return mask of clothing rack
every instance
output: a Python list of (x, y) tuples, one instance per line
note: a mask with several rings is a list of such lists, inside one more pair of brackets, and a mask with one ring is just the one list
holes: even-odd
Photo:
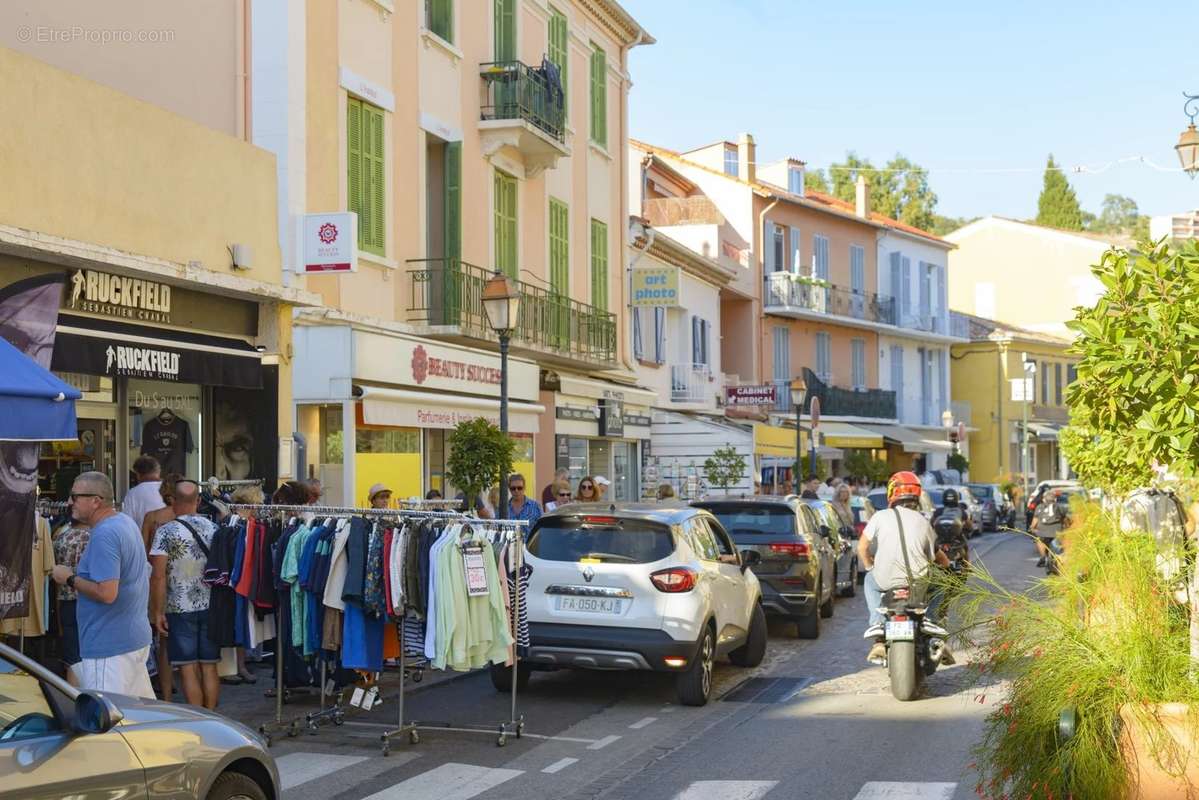
[[(520, 598), (520, 575), (523, 564), (523, 530), (529, 523), (524, 520), (483, 520), (458, 512), (439, 511), (420, 508), (395, 508), (383, 509), (317, 505), (257, 504), (226, 504), (232, 513), (249, 512), (259, 517), (277, 514), (285, 525), (287, 516), (310, 516), (357, 517), (391, 519), (414, 518), (438, 518), (495, 528), (507, 528), (508, 541), (516, 545), (514, 564), (516, 574), (513, 601), (514, 616), (518, 618)], [(497, 745), (502, 747), (510, 733), (520, 739), (524, 726), (524, 718), (516, 714), (519, 653), (514, 630), (510, 718), (494, 727), (476, 726), (453, 726), (447, 723), (404, 722), (405, 677), (409, 667), (406, 662), (403, 622), (398, 625), (400, 640), (399, 664), (398, 727), (381, 735), (382, 754), (390, 755), (390, 739), (407, 734), (412, 744), (419, 742), (418, 729), (429, 729), (476, 733), (498, 732)], [(310, 732), (315, 732), (321, 721), (328, 719), (340, 726), (344, 718), (339, 696), (332, 707), (325, 709), (326, 687), (325, 661), (321, 662), (320, 710), (284, 722), (282, 708), (287, 691), (284, 685), (284, 651), (277, 613), (276, 618), (276, 660), (275, 715), (273, 723), (260, 725), (259, 732), (265, 737), (268, 747), (272, 742), (271, 731), (285, 731), (289, 737), (298, 736), (302, 721)], [(460, 502), (453, 500), (416, 500), (400, 502), (432, 506)]]

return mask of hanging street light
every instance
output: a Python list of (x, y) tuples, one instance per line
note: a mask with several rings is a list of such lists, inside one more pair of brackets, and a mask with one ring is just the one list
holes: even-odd
[(1190, 122), (1187, 128), (1183, 131), (1175, 148), (1178, 154), (1182, 168), (1193, 180), (1199, 172), (1199, 132), (1196, 128), (1195, 119), (1199, 112), (1199, 95), (1190, 95), (1183, 92), (1186, 99), (1184, 106), (1184, 113), (1188, 115)]
[[(515, 281), (497, 271), (483, 286), (482, 301), (489, 325), (498, 336), (501, 360), (500, 403), (500, 429), (503, 434), (508, 435), (508, 354), (511, 335), (517, 324), (521, 296)], [(499, 486), (499, 518), (507, 518), (509, 514), (507, 475), (502, 475)]]
[[(802, 410), (807, 391), (807, 387), (802, 377), (797, 377), (790, 383), (790, 398), (796, 414), (795, 464), (792, 483), (794, 492), (798, 494), (802, 494), (801, 483), (806, 478), (802, 471), (802, 449), (801, 430)], [(808, 468), (814, 471), (814, 463)]]

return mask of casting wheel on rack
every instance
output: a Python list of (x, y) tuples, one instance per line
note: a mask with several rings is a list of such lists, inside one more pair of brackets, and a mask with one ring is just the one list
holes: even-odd
[(409, 739), (411, 744), (419, 744), (420, 740), (419, 732), (414, 729), (409, 732)]
[(516, 736), (519, 740), (522, 736), (525, 725), (523, 721), (519, 721), (517, 725), (516, 730)]
[(287, 734), (291, 739), (299, 735), (300, 731), (300, 725), (299, 720), (293, 720), (290, 724), (288, 729)]
[(336, 726), (342, 726), (345, 720), (345, 716), (344, 712), (339, 711), (333, 715), (333, 721)]
[(418, 683), (422, 682), (423, 678), (423, 670), (417, 668), (412, 675), (412, 679), (414, 683)]
[(389, 741), (386, 737), (382, 737), (381, 752), (382, 756), (387, 757), (390, 755), (390, 745)]

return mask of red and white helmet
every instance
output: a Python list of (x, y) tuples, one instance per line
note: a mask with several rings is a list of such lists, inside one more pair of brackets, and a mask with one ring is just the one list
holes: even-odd
[(922, 487), (919, 477), (911, 471), (898, 471), (890, 479), (887, 486), (887, 498), (889, 506), (893, 506), (904, 500), (918, 500), (922, 492)]

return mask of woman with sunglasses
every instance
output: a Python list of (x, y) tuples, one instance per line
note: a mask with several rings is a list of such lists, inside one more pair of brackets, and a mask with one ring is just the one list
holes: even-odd
[(585, 476), (580, 481), (575, 499), (579, 502), (590, 502), (592, 503), (600, 501), (598, 490), (593, 476)]
[(559, 481), (554, 484), (553, 489), (553, 495), (555, 499), (549, 502), (546, 506), (546, 510), (550, 511), (573, 502), (573, 498), (568, 481)]

